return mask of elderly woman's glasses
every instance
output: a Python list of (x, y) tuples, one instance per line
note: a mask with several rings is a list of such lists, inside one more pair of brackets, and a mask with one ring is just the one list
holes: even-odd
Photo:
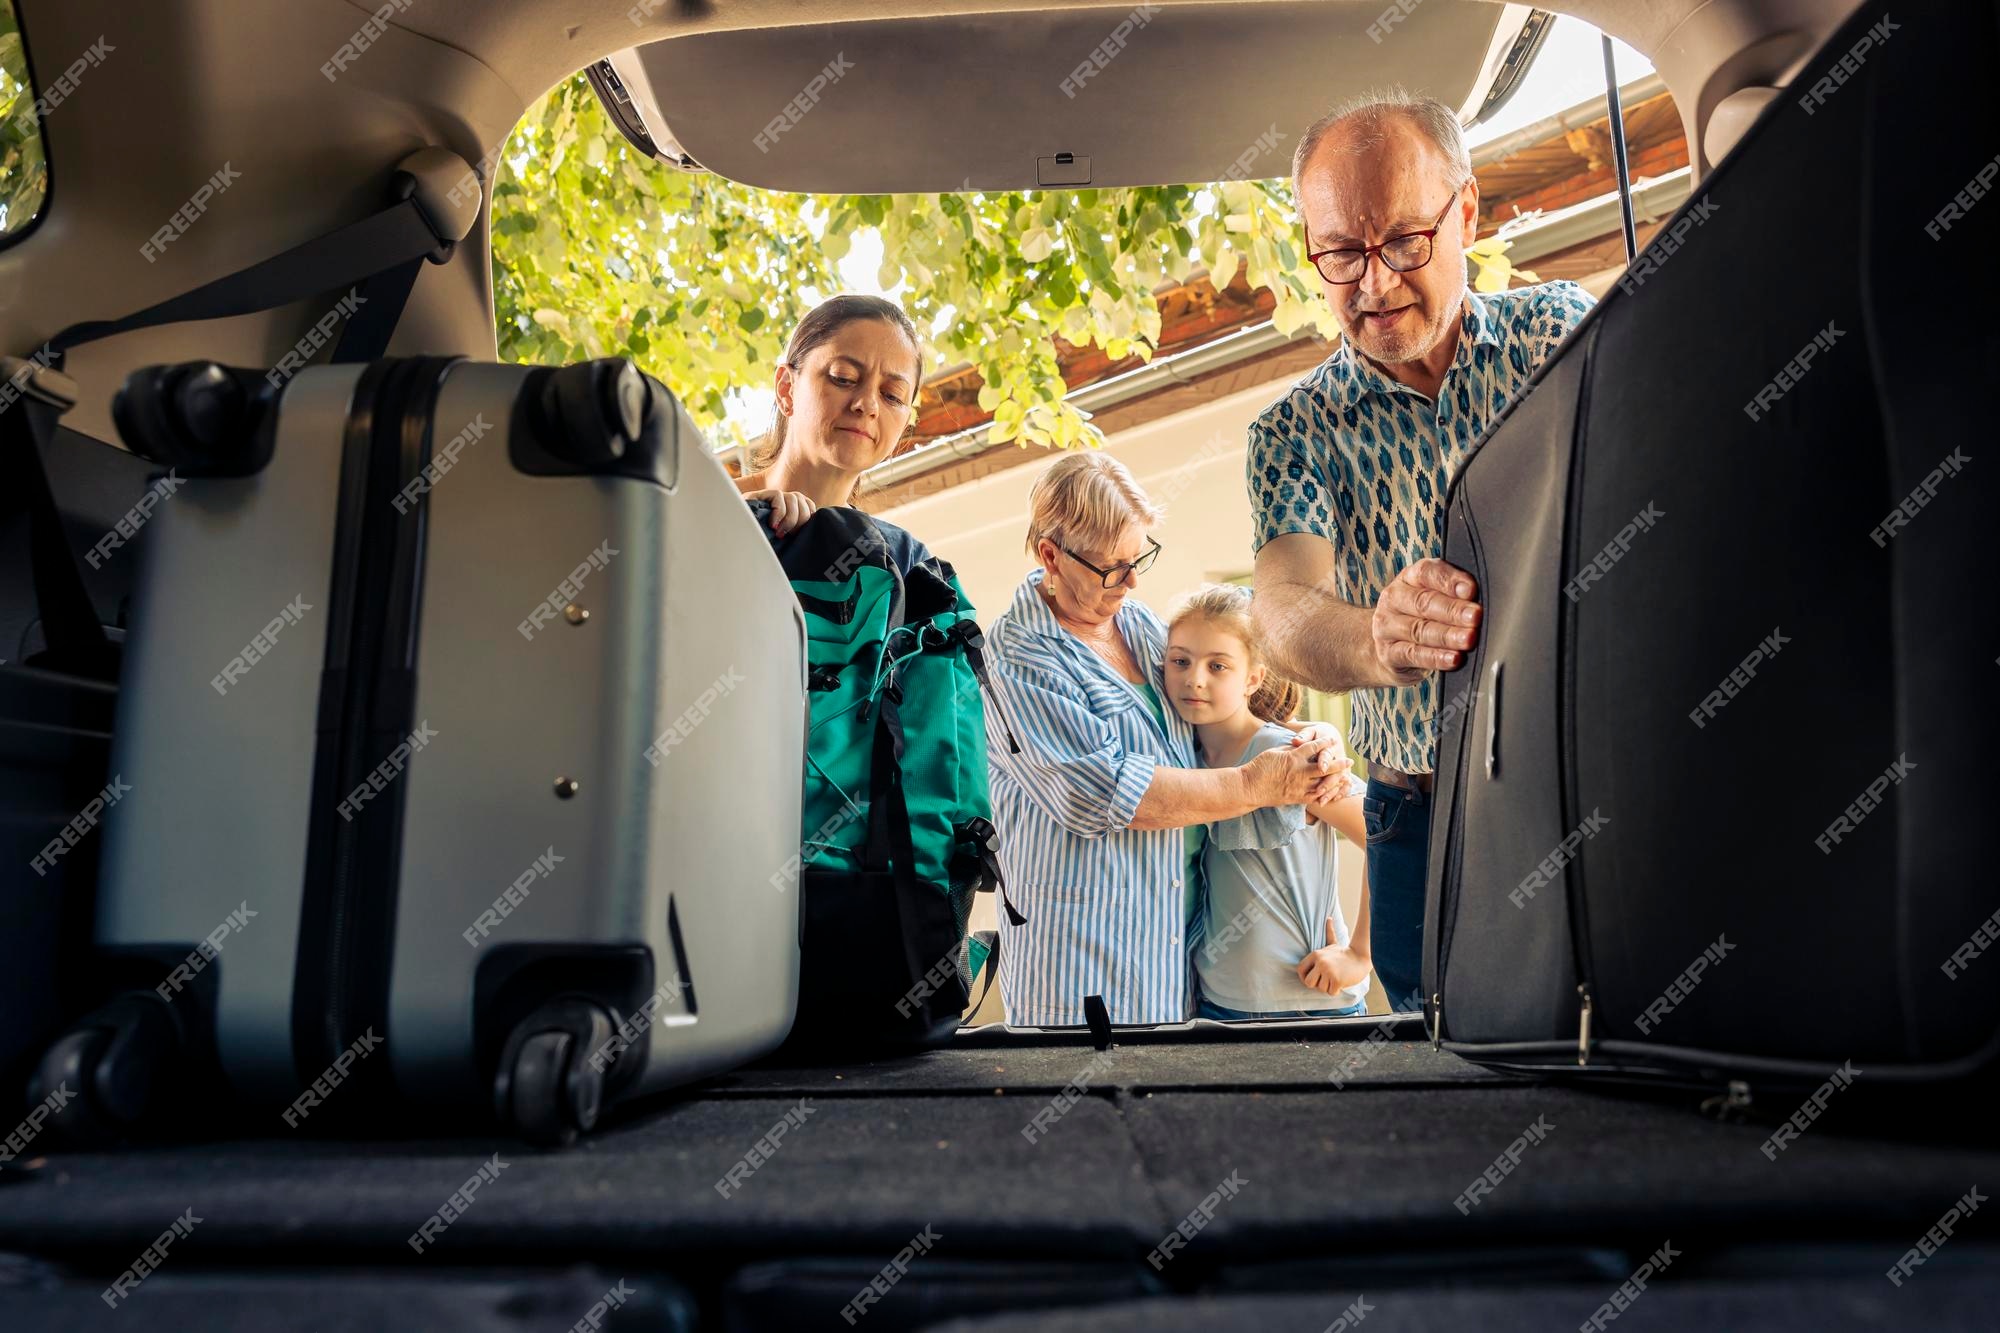
[(1098, 566), (1063, 545), (1059, 548), (1084, 567), (1099, 575), (1104, 588), (1109, 589), (1124, 585), (1132, 574), (1143, 574), (1153, 565), (1161, 551), (1161, 546), (1155, 539), (1148, 538), (1148, 549), (1134, 561), (1120, 562), (1107, 568)]
[(1378, 255), (1386, 268), (1398, 273), (1408, 273), (1425, 267), (1433, 257), (1435, 237), (1445, 217), (1458, 202), (1459, 196), (1456, 192), (1429, 229), (1401, 234), (1371, 247), (1330, 249), (1310, 253), (1307, 257), (1318, 269), (1322, 277), (1331, 285), (1349, 285), (1362, 281), (1370, 255)]

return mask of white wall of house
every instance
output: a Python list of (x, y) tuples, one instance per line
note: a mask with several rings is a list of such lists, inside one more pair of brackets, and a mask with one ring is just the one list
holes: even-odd
[[(1130, 469), (1141, 486), (1168, 511), (1154, 533), (1163, 551), (1155, 567), (1141, 578), (1137, 595), (1164, 617), (1177, 597), (1202, 583), (1242, 577), (1252, 571), (1251, 518), (1244, 478), (1245, 441), (1249, 424), (1289, 386), (1289, 380), (1275, 381), (1109, 436), (1104, 446)], [(878, 513), (913, 533), (956, 569), (983, 622), (1005, 610), (1032, 564), (1024, 549), (1029, 492), (1047, 461), (1006, 470)], [(1348, 922), (1354, 922), (1362, 886), (1362, 849), (1344, 844), (1340, 861), (1340, 900)], [(982, 895), (974, 912), (973, 929), (994, 928), (992, 896)], [(1001, 1018), (997, 986), (974, 1021)], [(1370, 1011), (1385, 1008), (1379, 984), (1371, 989)]]

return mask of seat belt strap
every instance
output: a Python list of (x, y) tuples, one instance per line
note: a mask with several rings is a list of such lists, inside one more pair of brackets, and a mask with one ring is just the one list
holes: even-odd
[(368, 217), (312, 239), (275, 256), (118, 319), (86, 322), (70, 326), (48, 341), (57, 356), (80, 344), (146, 327), (229, 317), (271, 309), (408, 266), (412, 283), (420, 260), (448, 251), (452, 242), (441, 235), (413, 195)]
[(336, 364), (370, 361), (381, 355), (386, 349), (426, 260), (420, 256), (366, 278), (356, 290), (357, 308), (348, 316), (331, 359)]
[(51, 438), (65, 404), (42, 397), (49, 387), (67, 384), (66, 376), (35, 363), (7, 357), (3, 364), (10, 387), (19, 387), (22, 396), (8, 409), (0, 409), (0, 489), (23, 496), (29, 515), (29, 561), (37, 605), (41, 613), (46, 649), (32, 664), (95, 680), (115, 680), (120, 649), (104, 634), (64, 531), (40, 451), (40, 440)]
[[(385, 350), (423, 263), (448, 259), (454, 244), (468, 233), (479, 212), (479, 192), (462, 183), (473, 176), (461, 158), (442, 148), (425, 148), (402, 159), (395, 180), (395, 203), (367, 217), (120, 319), (81, 322), (56, 333), (33, 358), (0, 358), (6, 384), (0, 390), (0, 492), (24, 495), (29, 510), (32, 576), (47, 647), (32, 664), (100, 680), (116, 680), (119, 652), (103, 631), (62, 524), (42, 455), (78, 394), (75, 383), (60, 372), (65, 352), (84, 343), (147, 327), (229, 317), (271, 309), (351, 284), (364, 284), (335, 351), (335, 361), (370, 360)], [(13, 396), (19, 395), (19, 410), (6, 410)]]

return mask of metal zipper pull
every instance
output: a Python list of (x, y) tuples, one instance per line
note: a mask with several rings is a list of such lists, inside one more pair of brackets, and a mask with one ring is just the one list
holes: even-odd
[(1593, 1006), (1587, 983), (1577, 986), (1581, 999), (1581, 1007), (1578, 1049), (1578, 1065), (1585, 1066), (1588, 1062), (1590, 1032)]
[(1434, 1052), (1441, 1051), (1442, 1008), (1441, 993), (1432, 993), (1432, 1039)]
[(1712, 1116), (1720, 1123), (1736, 1123), (1746, 1119), (1752, 1103), (1752, 1096), (1749, 1084), (1742, 1080), (1729, 1080), (1724, 1094), (1709, 1097), (1701, 1103), (1700, 1109), (1703, 1114)]

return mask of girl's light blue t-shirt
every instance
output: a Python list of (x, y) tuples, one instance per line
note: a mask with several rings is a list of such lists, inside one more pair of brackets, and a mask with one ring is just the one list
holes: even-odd
[[(1253, 1013), (1339, 1008), (1366, 1000), (1367, 982), (1330, 996), (1299, 981), (1295, 969), (1306, 954), (1325, 945), (1325, 918), (1334, 917), (1337, 943), (1347, 944), (1351, 930), (1340, 909), (1337, 888), (1337, 833), (1325, 823), (1307, 823), (1303, 805), (1260, 810), (1210, 826), (1203, 859), (1207, 898), (1204, 938), (1193, 959), (1204, 997), (1224, 1007)], [(1291, 743), (1292, 731), (1267, 722), (1254, 734), (1237, 763), (1245, 763), (1266, 750)]]

